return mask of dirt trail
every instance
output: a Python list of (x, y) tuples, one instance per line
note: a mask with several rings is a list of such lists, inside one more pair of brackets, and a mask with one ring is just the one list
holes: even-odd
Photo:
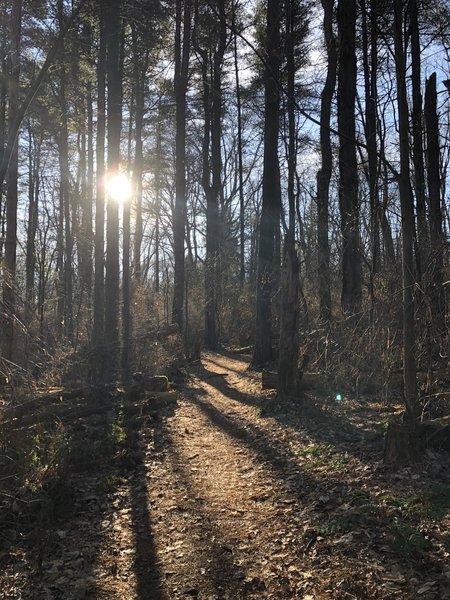
[(153, 508), (161, 518), (155, 526), (157, 546), (166, 548), (161, 563), (170, 574), (163, 585), (167, 598), (180, 598), (191, 595), (201, 598), (232, 598), (291, 597), (280, 595), (280, 580), (285, 594), (288, 569), (295, 560), (295, 548), (288, 547), (301, 523), (301, 507), (296, 507), (295, 516), (292, 509), (295, 499), (272, 464), (274, 458), (267, 447), (266, 432), (256, 424), (257, 411), (248, 393), (252, 386), (252, 378), (242, 376), (247, 365), (239, 360), (209, 354), (203, 361), (204, 371), (191, 384), (186, 398), (164, 434), (166, 438), (162, 465), (154, 474), (163, 490), (150, 495)]
[[(149, 469), (149, 497), (158, 581), (151, 594), (145, 592), (137, 597), (175, 600), (192, 597), (203, 600), (298, 599), (305, 600), (391, 598), (449, 598), (449, 571), (445, 566), (449, 543), (440, 546), (442, 553), (426, 561), (423, 556), (409, 566), (407, 561), (398, 561), (390, 540), (391, 519), (371, 503), (386, 491), (387, 475), (379, 461), (379, 447), (375, 451), (366, 438), (372, 435), (370, 419), (374, 416), (365, 404), (351, 403), (341, 409), (323, 402), (315, 415), (313, 399), (307, 399), (313, 412), (306, 418), (292, 406), (289, 416), (262, 418), (263, 409), (271, 400), (260, 390), (260, 375), (247, 371), (247, 359), (210, 353), (203, 356), (201, 367), (186, 389), (176, 412), (159, 430), (154, 442), (155, 454)], [(424, 572), (418, 573), (418, 563)]]
[[(261, 419), (261, 400), (266, 399), (260, 390), (260, 375), (247, 371), (248, 361), (239, 358), (215, 354), (206, 354), (198, 371), (181, 395), (180, 405), (173, 416), (160, 424), (146, 450), (137, 490), (132, 485), (124, 502), (135, 506), (125, 538), (135, 542), (134, 569), (128, 566), (124, 546), (116, 552), (113, 573), (122, 573), (121, 596), (116, 585), (96, 590), (92, 598), (115, 596), (144, 599), (174, 600), (193, 597), (203, 600), (276, 599), (374, 598), (373, 570), (364, 569), (357, 551), (347, 553), (341, 572), (336, 573), (337, 557), (326, 550), (316, 553), (317, 533), (310, 527), (318, 510), (327, 519), (327, 502), (340, 504), (348, 489), (328, 472), (313, 474), (302, 467), (302, 455), (297, 451), (310, 441), (301, 430), (271, 418)], [(105, 550), (102, 550), (96, 580), (106, 582), (111, 568), (105, 570)], [(108, 548), (117, 545), (115, 531)]]
[(448, 516), (438, 525), (427, 522), (428, 531), (423, 548), (414, 541), (395, 551), (398, 507), (387, 508), (383, 497), (411, 494), (411, 485), (429, 485), (418, 475), (385, 473), (380, 461), (379, 433), (373, 446), (374, 423), (380, 418), (379, 407), (371, 408), (370, 403), (347, 400), (339, 406), (332, 400), (307, 398), (308, 414), (301, 414), (294, 403), (287, 412), (273, 410), (274, 393), (260, 391), (260, 375), (247, 370), (245, 357), (208, 353), (181, 392), (176, 410), (131, 433), (135, 438), (124, 455), (126, 465), (111, 471), (112, 488), (106, 493), (98, 494), (99, 477), (103, 482), (108, 473), (74, 476), (77, 499), (74, 514), (47, 536), (43, 564), (33, 564), (33, 556), (17, 555), (5, 574), (3, 598), (34, 600), (184, 600), (195, 597), (199, 600), (327, 600), (413, 598), (450, 599)]

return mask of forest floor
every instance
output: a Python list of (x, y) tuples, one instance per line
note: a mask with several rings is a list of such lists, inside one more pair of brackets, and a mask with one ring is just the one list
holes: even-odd
[(274, 392), (261, 390), (260, 373), (248, 370), (248, 358), (241, 355), (206, 353), (179, 391), (178, 405), (126, 430), (120, 441), (120, 459), (71, 474), (69, 483), (74, 493), (73, 506), (34, 536), (17, 537), (0, 556), (0, 599), (113, 599), (172, 600), (195, 598), (201, 600), (288, 599), (319, 600), (419, 598), (441, 600), (450, 599), (450, 475), (448, 456), (430, 452), (421, 466), (392, 473), (382, 465), (383, 423), (393, 409), (371, 400), (346, 398), (336, 403), (335, 394), (305, 394), (303, 410), (296, 404), (278, 406)]

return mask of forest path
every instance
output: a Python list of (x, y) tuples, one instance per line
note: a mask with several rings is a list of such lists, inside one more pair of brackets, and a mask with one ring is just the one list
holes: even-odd
[[(72, 484), (76, 492), (75, 510), (46, 534), (42, 565), (35, 565), (36, 554), (15, 556), (3, 578), (12, 591), (0, 598), (35, 600), (243, 600), (355, 600), (405, 598), (450, 599), (448, 515), (434, 522), (421, 513), (412, 520), (406, 498), (420, 498), (421, 490), (432, 490), (435, 483), (430, 472), (388, 474), (380, 461), (380, 405), (366, 400), (335, 402), (333, 395), (306, 396), (303, 412), (297, 404), (278, 405), (274, 392), (261, 391), (260, 374), (248, 370), (248, 359), (240, 355), (205, 353), (179, 394), (179, 405), (151, 418), (144, 416), (129, 427), (118, 460), (95, 472), (74, 474)], [(439, 481), (438, 493), (446, 490)]]
[(163, 566), (171, 574), (163, 583), (164, 597), (172, 599), (192, 596), (205, 599), (272, 598), (299, 597), (288, 584), (293, 574), (298, 581), (298, 542), (301, 538), (303, 525), (302, 511), (290, 489), (289, 480), (293, 472), (286, 473), (271, 448), (271, 442), (274, 432), (280, 440), (286, 435), (285, 431), (272, 431), (270, 437), (262, 425), (252, 391), (260, 387), (255, 375), (246, 371), (247, 363), (239, 359), (216, 354), (205, 354), (202, 361), (203, 367), (187, 388), (184, 401), (158, 443), (163, 445), (161, 466), (153, 475), (158, 484), (154, 494), (150, 493), (153, 509), (159, 517), (155, 526), (156, 547), (164, 548)]
[(334, 453), (326, 442), (336, 438), (359, 454), (361, 437), (358, 429), (339, 420), (323, 423), (320, 413), (307, 432), (299, 426), (303, 418), (293, 405), (289, 418), (263, 417), (274, 401), (274, 392), (261, 392), (260, 374), (247, 370), (248, 360), (244, 357), (207, 352), (181, 394), (179, 406), (173, 415), (157, 423), (152, 440), (141, 439), (142, 454), (118, 510), (122, 518), (105, 539), (94, 574), (98, 586), (88, 598), (129, 598), (167, 600), (194, 598), (201, 600), (303, 599), (389, 598), (376, 592), (375, 566), (367, 567), (362, 558), (369, 545), (364, 541), (365, 552), (354, 546), (352, 536), (336, 533), (336, 539), (329, 543), (318, 534), (317, 524), (328, 524), (331, 509), (344, 505), (350, 494), (349, 481), (355, 479), (354, 468), (364, 469), (359, 457)]
[[(274, 392), (261, 392), (260, 373), (248, 371), (248, 358), (229, 354), (205, 353), (199, 367), (182, 393), (179, 409), (155, 431), (151, 464), (148, 471), (148, 490), (155, 570), (149, 575), (146, 556), (137, 557), (137, 599), (179, 600), (196, 597), (200, 600), (328, 600), (408, 598), (450, 598), (445, 546), (442, 552), (418, 561), (400, 560), (392, 548), (392, 520), (376, 502), (393, 485), (379, 461), (379, 432), (374, 447), (373, 426), (380, 413), (365, 403), (348, 401), (345, 406), (337, 406), (333, 396), (321, 400), (307, 397), (308, 415), (293, 403), (287, 410), (277, 404)], [(401, 475), (397, 482), (402, 487), (405, 481)]]

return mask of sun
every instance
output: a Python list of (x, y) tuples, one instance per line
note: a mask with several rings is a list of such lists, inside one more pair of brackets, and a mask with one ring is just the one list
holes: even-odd
[(113, 175), (107, 176), (105, 185), (106, 191), (109, 197), (118, 202), (122, 204), (128, 201), (132, 194), (132, 186), (131, 181), (126, 174), (122, 173), (118, 173)]

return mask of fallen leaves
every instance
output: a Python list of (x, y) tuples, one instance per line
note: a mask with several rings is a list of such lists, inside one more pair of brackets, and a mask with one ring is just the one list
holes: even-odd
[[(137, 590), (149, 590), (160, 585), (171, 600), (194, 598), (201, 600), (280, 599), (326, 600), (411, 598), (450, 599), (448, 518), (433, 522), (418, 514), (411, 530), (402, 527), (409, 516), (399, 501), (412, 496), (411, 490), (426, 489), (428, 475), (407, 470), (394, 476), (384, 471), (366, 437), (379, 415), (364, 402), (332, 404), (323, 409), (320, 398), (307, 400), (315, 411), (300, 418), (289, 408), (264, 419), (255, 408), (268, 394), (257, 394), (258, 383), (242, 361), (214, 354), (204, 363), (211, 376), (193, 380), (174, 416), (140, 429), (133, 447), (134, 461), (124, 466), (113, 464), (106, 480), (102, 469), (92, 475), (77, 474), (72, 481), (77, 497), (75, 510), (48, 532), (40, 576), (27, 552), (20, 548), (0, 556), (5, 569), (0, 581), (10, 598), (21, 598), (19, 593), (33, 582), (35, 598), (63, 598), (69, 600), (138, 598)], [(395, 546), (395, 531), (403, 544), (426, 542), (406, 559)], [(139, 598), (153, 597), (150, 592), (141, 592)], [(215, 377), (215, 369), (225, 376)], [(409, 538), (416, 531), (419, 538)]]

